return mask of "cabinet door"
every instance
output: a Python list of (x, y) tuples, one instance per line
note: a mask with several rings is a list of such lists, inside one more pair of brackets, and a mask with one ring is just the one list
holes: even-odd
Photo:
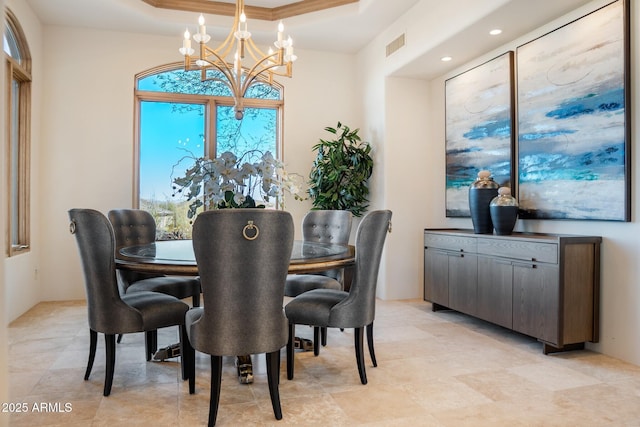
[(513, 276), (513, 263), (509, 260), (479, 256), (478, 261), (477, 315), (480, 318), (510, 329), (511, 329), (513, 324), (512, 320)]
[(559, 337), (559, 288), (558, 269), (557, 265), (549, 265), (530, 263), (514, 263), (513, 276), (513, 330), (532, 336), (549, 343), (558, 343)]
[(433, 303), (448, 307), (449, 303), (448, 285), (449, 281), (448, 266), (448, 255), (446, 251), (442, 251), (430, 248), (425, 248), (424, 259), (424, 299)]
[(473, 255), (458, 253), (451, 253), (448, 260), (449, 278), (449, 307), (455, 310), (472, 315), (476, 315), (477, 295), (477, 256)]

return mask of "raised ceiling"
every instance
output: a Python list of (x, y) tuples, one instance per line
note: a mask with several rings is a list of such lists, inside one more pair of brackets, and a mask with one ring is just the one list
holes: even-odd
[[(346, 53), (356, 53), (421, 0), (305, 0), (301, 1), (281, 0), (244, 0), (252, 36), (258, 44), (271, 44), (276, 31), (277, 21), (259, 19), (250, 13), (258, 11), (269, 19), (277, 15), (291, 15), (284, 20), (286, 33), (292, 37), (297, 48)], [(70, 26), (106, 30), (172, 36), (179, 41), (187, 26), (193, 32), (197, 24), (198, 15), (204, 12), (208, 31), (214, 39), (223, 40), (228, 33), (233, 18), (229, 15), (234, 8), (235, 0), (214, 1), (206, 0), (25, 0), (45, 25)]]
[[(358, 2), (358, 0), (285, 0), (278, 1), (274, 0), (246, 0), (244, 10), (248, 18), (270, 21), (280, 20), (294, 16), (310, 13)], [(233, 0), (222, 1), (200, 0), (141, 0), (154, 7), (219, 15), (228, 16), (234, 16), (236, 6)]]
[[(397, 76), (429, 79), (442, 75), (482, 55), (591, 1), (587, 0), (535, 0), (535, 8), (533, 0), (482, 0), (486, 10), (475, 17), (466, 15), (471, 21), (465, 28), (453, 29), (453, 37), (444, 37), (436, 30), (430, 30), (429, 22), (435, 19), (446, 23), (450, 18), (461, 15), (460, 1), (424, 0), (245, 0), (245, 6), (258, 9), (247, 9), (252, 36), (258, 44), (271, 44), (277, 28), (272, 16), (285, 13), (292, 15), (284, 20), (285, 30), (294, 40), (295, 48), (342, 53), (356, 53), (415, 7), (431, 12), (422, 18), (425, 23), (420, 30), (422, 39), (435, 41), (422, 55), (395, 72)], [(228, 15), (235, 5), (233, 0), (26, 0), (44, 25), (83, 27), (101, 30), (170, 36), (176, 39), (176, 59), (180, 60), (177, 50), (186, 26), (194, 32), (199, 12), (205, 12), (208, 33), (216, 40), (224, 40), (234, 19)], [(489, 38), (487, 31), (495, 26), (501, 26), (504, 31), (501, 36)], [(248, 10), (258, 11), (269, 18), (265, 20), (252, 17)], [(438, 59), (445, 54), (453, 56), (455, 60), (444, 64)], [(407, 34), (407, 43), (412, 44), (412, 34)]]

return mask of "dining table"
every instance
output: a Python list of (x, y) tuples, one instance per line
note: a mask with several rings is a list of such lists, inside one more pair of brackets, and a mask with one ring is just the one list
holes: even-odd
[[(198, 268), (193, 249), (192, 240), (181, 239), (179, 240), (163, 240), (146, 244), (121, 247), (116, 252), (116, 265), (117, 269), (148, 273), (170, 275), (198, 275)], [(288, 271), (289, 274), (303, 274), (316, 273), (333, 269), (349, 267), (355, 263), (355, 247), (351, 245), (346, 245), (294, 240)], [(238, 378), (241, 383), (248, 384), (252, 382), (253, 374), (251, 358), (247, 355), (238, 355), (236, 362), (238, 370)], [(304, 348), (303, 340), (295, 338), (301, 342), (300, 348)]]
[[(119, 248), (116, 254), (116, 265), (118, 269), (170, 275), (199, 275), (191, 240), (183, 240), (164, 240), (141, 245), (126, 246)], [(355, 248), (351, 245), (345, 245), (295, 240), (293, 245), (288, 272), (292, 274), (314, 273), (353, 265), (355, 261)]]

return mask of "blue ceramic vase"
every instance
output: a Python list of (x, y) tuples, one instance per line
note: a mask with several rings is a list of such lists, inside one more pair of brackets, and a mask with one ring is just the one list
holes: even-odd
[(469, 189), (469, 206), (475, 234), (493, 234), (493, 226), (490, 213), (490, 203), (498, 194), (499, 185), (494, 181), (489, 171), (483, 170), (478, 173), (478, 177), (471, 185)]

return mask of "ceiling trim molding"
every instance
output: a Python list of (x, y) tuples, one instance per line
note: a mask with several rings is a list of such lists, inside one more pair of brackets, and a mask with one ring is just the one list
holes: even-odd
[[(245, 12), (248, 18), (269, 21), (274, 21), (336, 7), (358, 2), (360, 0), (302, 0), (297, 2), (273, 8), (245, 5)], [(229, 3), (217, 1), (201, 0), (141, 0), (154, 7), (168, 9), (228, 16), (234, 16), (236, 7), (235, 3)]]

